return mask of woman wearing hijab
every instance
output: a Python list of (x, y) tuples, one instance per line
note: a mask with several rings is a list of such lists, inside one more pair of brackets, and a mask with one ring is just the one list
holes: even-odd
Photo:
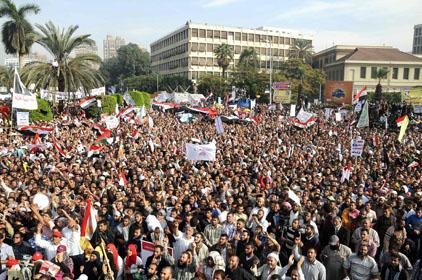
[(90, 259), (85, 263), (83, 271), (83, 274), (87, 275), (89, 280), (100, 279), (103, 275), (102, 264), (100, 259), (100, 255), (97, 251), (93, 251), (90, 256)]
[(123, 280), (123, 276), (124, 268), (123, 259), (119, 256), (118, 251), (115, 245), (111, 243), (106, 246), (108, 256), (110, 263), (111, 266), (115, 276), (115, 280)]
[(128, 247), (127, 251), (127, 255), (124, 260), (124, 271), (125, 279), (131, 280), (138, 279), (142, 270), (142, 260), (137, 254), (137, 249), (136, 245), (132, 244), (131, 243)]

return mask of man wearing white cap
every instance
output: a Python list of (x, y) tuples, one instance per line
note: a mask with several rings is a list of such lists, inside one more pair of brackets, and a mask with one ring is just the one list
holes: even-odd
[(272, 275), (278, 275), (282, 277), (283, 280), (285, 276), (285, 275), (294, 262), (294, 255), (290, 255), (287, 265), (283, 267), (279, 266), (279, 257), (277, 253), (271, 252), (273, 253), (268, 254), (267, 259), (267, 263), (258, 268), (255, 266), (251, 268), (251, 270), (256, 277), (260, 277), (260, 279), (265, 280), (270, 279)]

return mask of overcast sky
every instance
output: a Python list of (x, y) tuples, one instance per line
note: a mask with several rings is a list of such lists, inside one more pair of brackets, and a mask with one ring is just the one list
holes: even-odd
[(42, 10), (38, 15), (29, 17), (32, 22), (43, 24), (50, 20), (62, 27), (66, 27), (70, 25), (79, 25), (79, 34), (91, 34), (96, 43), (102, 56), (102, 42), (107, 34), (121, 36), (128, 42), (136, 43), (149, 48), (150, 43), (181, 26), (189, 20), (194, 22), (254, 28), (261, 26), (270, 26), (296, 30), (314, 35), (314, 48), (318, 51), (336, 44), (390, 45), (405, 51), (410, 51), (412, 47), (413, 28), (415, 24), (422, 24), (422, 0), (361, 0), (313, 1), (309, 0), (299, 1), (269, 0), (107, 0), (40, 0), (36, 1), (14, 0), (19, 5), (26, 3), (37, 3)]

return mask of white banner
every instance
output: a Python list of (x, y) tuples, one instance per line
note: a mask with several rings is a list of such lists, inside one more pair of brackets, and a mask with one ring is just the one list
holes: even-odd
[(36, 96), (31, 94), (30, 95), (15, 93), (13, 93), (12, 102), (12, 107), (17, 109), (32, 110), (37, 110), (38, 108), (37, 99), (36, 101)]
[(186, 157), (188, 160), (199, 161), (203, 160), (204, 161), (215, 161), (216, 159), (216, 146), (214, 143), (204, 144), (203, 145), (197, 144), (187, 143), (186, 146)]
[(107, 129), (113, 129), (118, 127), (119, 125), (119, 119), (117, 117), (113, 116), (109, 116), (107, 117), (106, 117), (104, 121), (105, 121)]
[(29, 112), (17, 112), (16, 115), (17, 126), (20, 127), (25, 126), (29, 126)]
[(338, 122), (342, 121), (342, 114), (338, 112), (336, 113), (335, 114), (335, 120)]
[(303, 123), (307, 123), (310, 118), (313, 117), (313, 114), (308, 112), (304, 111), (302, 107), (301, 109), (296, 117), (297, 117), (298, 120)]
[(290, 111), (290, 115), (288, 116), (292, 117), (295, 117), (296, 115), (296, 105), (292, 104), (291, 103)]
[(351, 156), (361, 156), (363, 151), (365, 140), (361, 139), (353, 139), (351, 143)]
[(101, 87), (93, 89), (91, 89), (90, 92), (90, 94), (88, 95), (92, 96), (105, 95), (106, 89), (105, 91), (105, 87)]

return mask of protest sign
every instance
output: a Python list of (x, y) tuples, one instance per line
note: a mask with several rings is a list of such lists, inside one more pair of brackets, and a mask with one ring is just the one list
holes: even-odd
[(358, 138), (354, 139), (353, 138), (351, 145), (351, 156), (361, 156), (363, 151), (365, 140)]

